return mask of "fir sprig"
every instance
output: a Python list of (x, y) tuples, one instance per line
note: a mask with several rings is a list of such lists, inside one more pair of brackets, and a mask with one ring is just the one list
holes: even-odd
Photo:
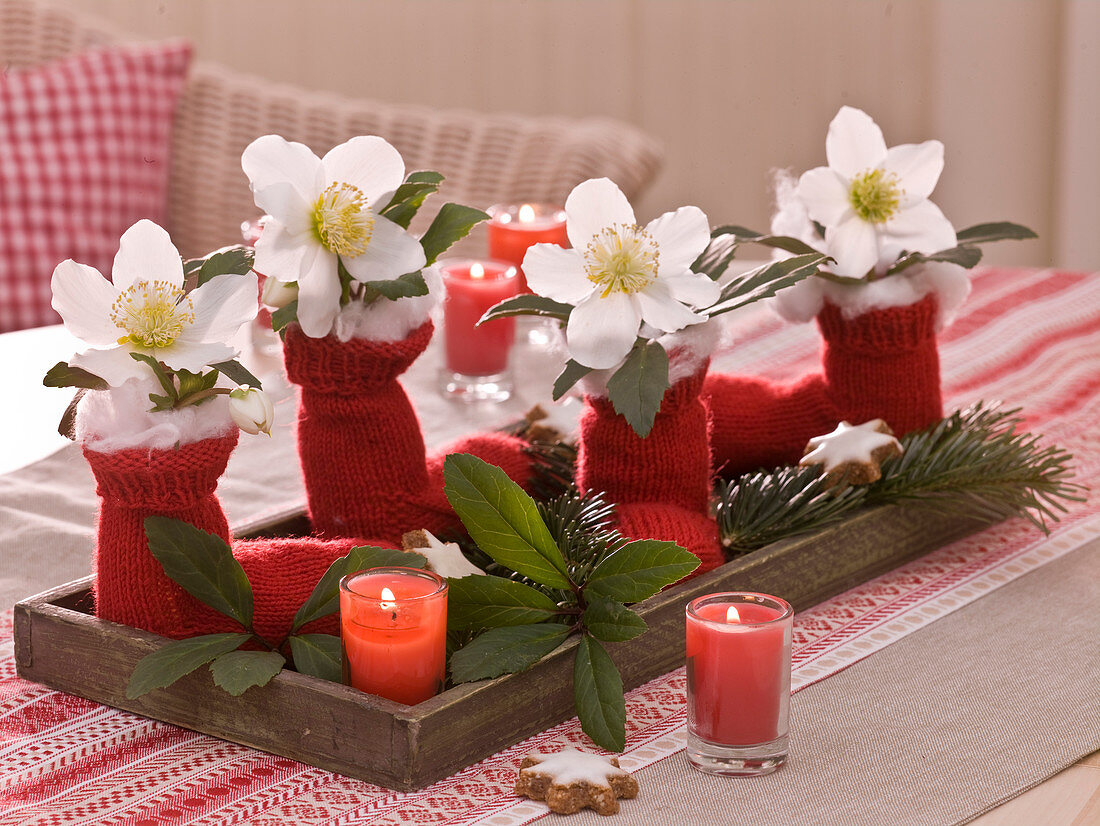
[(750, 473), (728, 483), (718, 484), (716, 510), (722, 541), (730, 554), (743, 554), (779, 539), (832, 525), (860, 506), (905, 503), (931, 505), (990, 522), (1020, 514), (1048, 533), (1048, 522), (1057, 522), (1066, 501), (1083, 501), (1086, 488), (1070, 481), (1072, 455), (1057, 446), (1040, 446), (1039, 437), (1020, 431), (1020, 409), (1003, 410), (980, 402), (902, 440), (904, 455), (882, 462), (882, 479), (870, 485), (827, 491), (819, 468), (785, 468), (772, 473)]

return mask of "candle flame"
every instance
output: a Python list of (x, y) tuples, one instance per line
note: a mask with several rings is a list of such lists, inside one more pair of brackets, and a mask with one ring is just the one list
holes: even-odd
[(381, 599), (389, 601), (394, 601), (395, 597), (394, 593), (387, 587), (383, 587), (381, 593)]
[(523, 204), (518, 211), (518, 217), (520, 222), (529, 223), (534, 221), (536, 217), (535, 209), (529, 204)]
[(483, 266), (479, 262), (474, 262), (470, 268), (469, 274), (471, 279), (483, 279), (485, 276), (485, 271)]
[[(392, 611), (396, 608), (395, 596), (391, 589), (384, 586), (381, 591), (381, 600), (380, 607), (382, 611)], [(396, 620), (396, 613), (394, 617)]]
[(732, 605), (728, 607), (726, 615), (726, 623), (738, 623), (741, 621), (737, 607)]

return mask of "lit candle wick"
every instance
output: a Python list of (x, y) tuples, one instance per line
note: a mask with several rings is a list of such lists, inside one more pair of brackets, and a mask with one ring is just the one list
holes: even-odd
[(485, 276), (485, 271), (483, 266), (479, 262), (474, 262), (470, 268), (469, 274), (471, 279), (483, 279)]
[(527, 223), (533, 222), (536, 216), (534, 208), (528, 204), (523, 204), (518, 211), (518, 217), (520, 222)]
[(726, 615), (726, 623), (740, 623), (740, 618), (739, 613), (736, 607), (732, 605), (728, 607)]
[(383, 611), (390, 611), (394, 610), (396, 606), (394, 593), (387, 587), (382, 587), (381, 596), (382, 601), (380, 606)]

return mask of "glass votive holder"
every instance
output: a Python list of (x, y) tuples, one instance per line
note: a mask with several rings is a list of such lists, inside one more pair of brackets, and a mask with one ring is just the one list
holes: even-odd
[(445, 675), (447, 609), (447, 582), (435, 573), (415, 568), (383, 567), (354, 572), (340, 580), (340, 616), (344, 683), (362, 691), (412, 706), (431, 697), (443, 690)]
[(793, 609), (785, 600), (760, 593), (730, 592), (707, 595), (694, 600), (686, 606), (687, 680), (687, 757), (692, 765), (703, 773), (734, 776), (752, 776), (772, 773), (785, 763), (788, 755)]
[[(520, 269), (528, 249), (536, 243), (546, 243), (569, 247), (566, 225), (566, 213), (560, 205), (541, 203), (511, 203), (493, 205), (487, 211), (490, 217), (487, 230), (490, 258), (510, 262)], [(521, 293), (529, 291), (521, 268), (519, 281)]]
[(446, 260), (438, 263), (445, 290), (443, 313), (444, 352), (443, 389), (447, 395), (466, 401), (503, 401), (509, 398), (513, 388), (509, 365), (510, 353), (515, 340), (515, 319), (510, 317), (491, 321), (478, 326), (478, 322), (487, 310), (501, 301), (518, 294), (518, 269), (508, 262), (493, 260)]

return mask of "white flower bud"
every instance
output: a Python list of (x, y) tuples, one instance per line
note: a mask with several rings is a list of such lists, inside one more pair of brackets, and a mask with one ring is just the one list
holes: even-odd
[(298, 286), (296, 282), (282, 282), (270, 276), (265, 279), (262, 290), (261, 299), (263, 304), (274, 309), (280, 309), (298, 299)]
[(270, 429), (274, 421), (274, 407), (268, 395), (261, 390), (242, 385), (229, 393), (229, 406), (232, 417), (241, 430), (254, 435), (263, 432), (270, 435)]

